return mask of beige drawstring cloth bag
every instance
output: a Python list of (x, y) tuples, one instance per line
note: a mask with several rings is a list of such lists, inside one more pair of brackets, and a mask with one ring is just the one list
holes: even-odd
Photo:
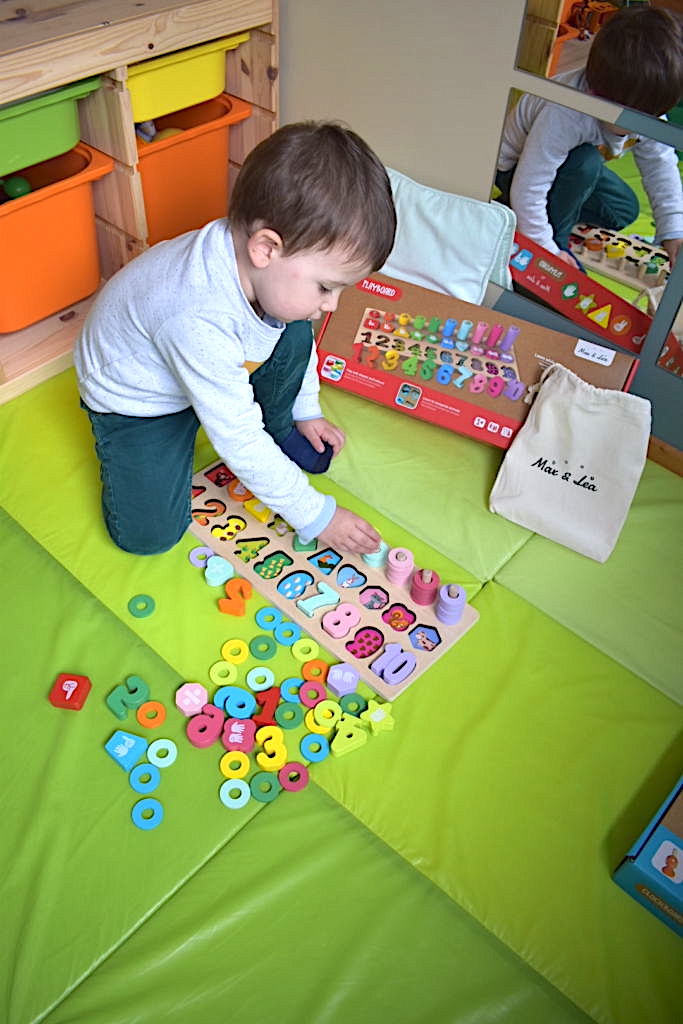
[(596, 388), (559, 363), (545, 369), (528, 416), (505, 455), (489, 498), (490, 511), (602, 563), (610, 556), (621, 531), (645, 464), (651, 421), (650, 401), (621, 391)]

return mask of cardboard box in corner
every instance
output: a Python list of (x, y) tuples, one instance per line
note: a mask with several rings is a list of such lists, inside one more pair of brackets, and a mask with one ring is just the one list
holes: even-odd
[(642, 905), (649, 910), (679, 935), (683, 936), (683, 776), (628, 852), (616, 870), (613, 877), (617, 884)]
[(638, 361), (635, 357), (479, 306), (377, 273), (343, 292), (337, 310), (326, 317), (318, 336), (319, 371), (322, 381), (393, 409), (506, 449), (529, 412), (534, 387), (546, 367), (555, 361), (563, 364), (595, 387), (628, 391)]

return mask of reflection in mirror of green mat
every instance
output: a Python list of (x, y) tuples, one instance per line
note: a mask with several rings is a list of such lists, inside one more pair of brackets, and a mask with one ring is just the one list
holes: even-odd
[(681, 628), (680, 558), (683, 499), (683, 479), (648, 460), (627, 520), (612, 555), (603, 565), (535, 535), (514, 558), (498, 572), (496, 580), (596, 646), (679, 703), (683, 705), (683, 632)]
[(133, 1019), (143, 1024), (220, 1024), (231, 1021), (332, 1024), (395, 1022), (399, 1024), (488, 1024), (496, 1019), (511, 1024), (578, 1024), (590, 1020), (539, 977), (315, 786), (280, 798), (233, 839), (45, 1019), (45, 1024), (126, 1024)]
[(642, 1006), (650, 1006), (652, 1021), (672, 1021), (683, 994), (679, 939), (612, 882), (611, 873), (679, 777), (683, 711), (648, 684), (503, 587), (491, 582), (473, 600), (481, 618), (449, 674), (433, 669), (422, 687), (411, 687), (402, 697), (397, 710), (409, 724), (387, 756), (379, 743), (365, 747), (351, 758), (319, 764), (315, 781), (408, 861), (414, 864), (573, 1001), (598, 1019), (628, 1024), (643, 1024)]

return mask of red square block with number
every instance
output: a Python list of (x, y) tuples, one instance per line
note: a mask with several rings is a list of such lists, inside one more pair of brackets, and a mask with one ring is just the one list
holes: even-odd
[(49, 700), (55, 707), (80, 710), (83, 706), (91, 689), (91, 680), (85, 676), (66, 673), (62, 673), (57, 677), (49, 694)]

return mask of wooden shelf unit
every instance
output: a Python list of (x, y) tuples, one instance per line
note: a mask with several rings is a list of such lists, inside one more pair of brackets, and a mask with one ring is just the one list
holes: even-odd
[[(239, 32), (250, 31), (249, 41), (226, 53), (225, 90), (253, 104), (253, 113), (247, 120), (230, 128), (230, 178), (231, 184), (248, 151), (277, 128), (279, 107), (278, 0), (144, 0), (78, 0), (66, 4), (59, 0), (36, 0), (30, 10), (16, 9), (0, 12), (0, 104), (8, 103), (97, 74), (103, 75), (101, 88), (78, 103), (82, 140), (114, 157), (114, 172), (92, 184), (101, 274), (103, 282), (147, 247), (147, 228), (130, 94), (127, 88), (127, 69), (130, 64)], [(0, 334), (0, 405), (69, 366), (73, 345), (93, 296), (13, 334)]]

